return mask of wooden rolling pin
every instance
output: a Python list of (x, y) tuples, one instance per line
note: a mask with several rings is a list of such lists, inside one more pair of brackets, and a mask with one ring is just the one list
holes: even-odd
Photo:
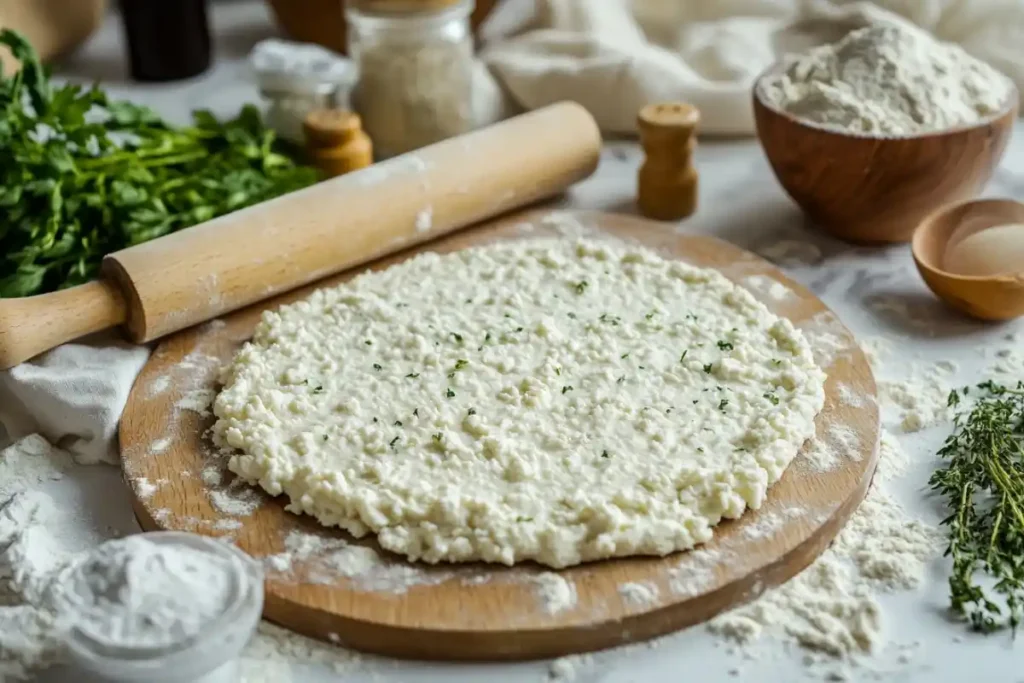
[(69, 340), (122, 324), (132, 342), (144, 343), (407, 247), (430, 240), (507, 211), (559, 193), (596, 170), (602, 141), (594, 119), (579, 105), (565, 101), (413, 152), (107, 256), (99, 280), (58, 292), (17, 299), (0, 299), (0, 367), (8, 368)]

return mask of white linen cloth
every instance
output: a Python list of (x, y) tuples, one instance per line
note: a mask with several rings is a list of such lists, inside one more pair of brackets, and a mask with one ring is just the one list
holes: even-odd
[(940, 39), (956, 43), (1011, 77), (1024, 94), (1024, 3), (1019, 0), (880, 0), (873, 2), (838, 0), (536, 0), (538, 10), (523, 32), (485, 47), (483, 58), (517, 105), (530, 110), (564, 99), (577, 100), (591, 112), (605, 133), (634, 134), (636, 113), (645, 104), (656, 101), (687, 101), (702, 111), (700, 132), (714, 135), (750, 135), (754, 130), (750, 92), (756, 77), (786, 53), (837, 40), (850, 30), (883, 21), (918, 25)]
[[(509, 95), (520, 108), (532, 109), (563, 99), (575, 99), (589, 109), (606, 133), (633, 134), (636, 113), (644, 103), (661, 100), (684, 100), (702, 109), (702, 133), (749, 135), (753, 128), (749, 89), (756, 76), (784, 53), (837, 39), (852, 28), (883, 21), (910, 21), (944, 40), (956, 42), (1009, 75), (1024, 93), (1024, 3), (1020, 0), (881, 0), (877, 3), (816, 0), (537, 0), (535, 15), (518, 34), (487, 44), (482, 57), (506, 92), (494, 87), (477, 94), (495, 101), (475, 103), (496, 118), (508, 110), (501, 99)], [(0, 448), (29, 433), (39, 433), (83, 462), (116, 462), (116, 427), (132, 384), (148, 355), (148, 348), (123, 344), (110, 335), (62, 347), (0, 375)]]

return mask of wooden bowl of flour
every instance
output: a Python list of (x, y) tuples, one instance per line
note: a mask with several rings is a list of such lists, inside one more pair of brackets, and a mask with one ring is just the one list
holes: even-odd
[(762, 74), (754, 84), (753, 103), (757, 133), (771, 167), (786, 192), (821, 229), (845, 240), (864, 243), (908, 242), (921, 221), (941, 206), (975, 197), (987, 183), (1005, 152), (1018, 111), (1018, 93), (1012, 88), (1004, 109), (998, 114), (977, 124), (928, 133), (896, 137), (882, 137), (836, 131), (805, 121), (770, 106), (763, 97), (762, 83), (783, 67), (780, 63)]

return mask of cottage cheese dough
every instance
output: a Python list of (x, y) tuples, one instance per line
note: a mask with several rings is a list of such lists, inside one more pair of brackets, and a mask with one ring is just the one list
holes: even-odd
[(487, 246), (442, 256), (430, 252), (267, 314), (222, 377), (224, 386), (215, 402), (215, 442), (241, 452), (231, 455), (229, 469), (274, 495), (287, 494), (291, 509), (361, 536), (374, 531), (381, 545), (412, 560), (514, 563), (530, 559), (556, 568), (614, 556), (662, 555), (709, 541), (714, 524), (758, 506), (814, 429), (813, 420), (823, 405), (823, 377), (802, 334), (720, 274), (662, 258), (648, 250), (619, 243), (555, 238)]

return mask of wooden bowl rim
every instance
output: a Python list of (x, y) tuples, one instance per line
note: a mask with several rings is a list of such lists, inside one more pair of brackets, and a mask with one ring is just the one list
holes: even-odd
[(990, 125), (1006, 117), (1016, 119), (1020, 102), (1020, 95), (1015, 82), (1004, 73), (992, 67), (1006, 81), (1010, 88), (1003, 108), (977, 122), (938, 130), (902, 135), (875, 135), (867, 133), (843, 131), (800, 118), (769, 103), (764, 99), (762, 85), (765, 78), (783, 69), (786, 65), (786, 58), (778, 60), (764, 70), (755, 78), (752, 88), (752, 97), (756, 106), (760, 106), (800, 128), (840, 138), (868, 141), (898, 141), (934, 139), (958, 134)]
[[(946, 270), (939, 264), (934, 264), (925, 256), (923, 243), (927, 236), (943, 218), (950, 214), (972, 206), (981, 206), (1010, 205), (1018, 209), (1024, 219), (1024, 203), (1009, 197), (988, 197), (963, 200), (944, 205), (935, 210), (923, 219), (915, 229), (911, 241), (911, 250), (913, 258), (917, 265), (930, 273), (948, 280), (977, 283), (982, 282), (998, 283), (1003, 282), (1016, 282), (1024, 279), (1024, 267), (1019, 274), (1005, 274), (989, 276), (957, 274)], [(993, 220), (985, 229), (1004, 223), (1000, 221)]]

